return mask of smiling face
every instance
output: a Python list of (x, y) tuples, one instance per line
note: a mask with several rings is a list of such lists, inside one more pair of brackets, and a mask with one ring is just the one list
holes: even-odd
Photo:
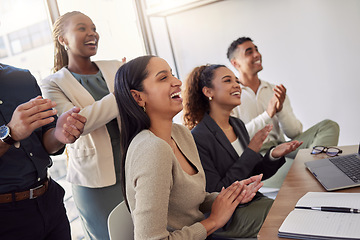
[(212, 100), (210, 102), (210, 112), (213, 105), (217, 106), (231, 111), (233, 108), (241, 104), (240, 96), (241, 98), (241, 92), (240, 83), (238, 79), (231, 70), (226, 67), (220, 67), (215, 70), (214, 76), (212, 82), (212, 87), (210, 88), (204, 87), (203, 92), (208, 97), (212, 97)]
[(96, 28), (94, 24), (90, 18), (85, 15), (80, 13), (73, 16), (69, 19), (66, 25), (65, 30), (65, 34), (59, 37), (59, 42), (63, 45), (67, 45), (69, 49), (68, 51), (69, 58), (74, 57), (83, 57), (87, 58), (92, 56), (96, 54), (97, 52), (99, 38), (99, 34), (96, 32)]
[(139, 105), (145, 104), (146, 112), (151, 119), (156, 118), (163, 118), (172, 119), (175, 115), (181, 111), (183, 107), (182, 103), (182, 99), (180, 96), (181, 91), (180, 87), (182, 84), (180, 80), (173, 76), (172, 71), (170, 67), (166, 61), (162, 59), (157, 57), (152, 57), (146, 69), (148, 73), (146, 78), (143, 82), (144, 91), (139, 93), (142, 101), (140, 103), (138, 100)]
[(254, 42), (248, 41), (247, 41), (239, 45), (238, 46), (234, 55), (235, 56), (231, 61), (234, 67), (238, 70), (240, 74), (251, 75), (257, 74), (257, 73), (263, 69), (262, 64), (262, 57), (258, 50), (257, 46), (252, 43)]

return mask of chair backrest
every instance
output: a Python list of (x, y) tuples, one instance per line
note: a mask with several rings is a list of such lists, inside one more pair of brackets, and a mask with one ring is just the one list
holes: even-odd
[(130, 212), (128, 210), (126, 205), (124, 201), (123, 201), (110, 212), (108, 219), (108, 227), (110, 238), (112, 240), (133, 240), (134, 238), (134, 228)]

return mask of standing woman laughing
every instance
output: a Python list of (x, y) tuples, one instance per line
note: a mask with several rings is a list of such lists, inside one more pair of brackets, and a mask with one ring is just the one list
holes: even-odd
[(89, 17), (80, 12), (74, 11), (65, 14), (59, 17), (54, 24), (53, 35), (55, 45), (54, 68), (54, 73), (43, 80), (41, 85), (44, 96), (56, 102), (58, 115), (70, 109), (75, 105), (81, 108), (80, 114), (85, 116), (88, 120), (83, 133), (76, 143), (67, 146), (68, 162), (67, 180), (72, 183), (73, 196), (76, 206), (79, 211), (86, 238), (87, 239), (105, 240), (109, 238), (107, 226), (107, 218), (112, 209), (123, 200), (120, 182), (120, 149), (119, 114), (115, 98), (113, 94), (115, 73), (123, 63), (119, 61), (91, 61), (91, 57), (97, 53), (99, 38), (95, 25)]

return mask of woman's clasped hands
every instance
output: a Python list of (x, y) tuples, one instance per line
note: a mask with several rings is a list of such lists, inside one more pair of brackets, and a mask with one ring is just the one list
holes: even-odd
[(221, 191), (213, 203), (211, 213), (208, 219), (214, 221), (217, 229), (225, 225), (232, 215), (238, 205), (241, 204), (247, 203), (252, 200), (256, 193), (263, 185), (261, 181), (263, 175), (260, 174), (241, 181), (236, 181), (231, 185), (227, 188), (223, 187)]

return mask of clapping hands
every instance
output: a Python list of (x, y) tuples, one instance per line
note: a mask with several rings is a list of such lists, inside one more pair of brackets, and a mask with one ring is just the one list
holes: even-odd
[(266, 125), (265, 127), (257, 132), (251, 140), (248, 146), (251, 149), (255, 152), (259, 152), (263, 144), (264, 140), (265, 140), (272, 129), (273, 126), (271, 125)]
[(261, 182), (263, 175), (264, 174), (260, 174), (260, 175), (253, 176), (247, 179), (241, 181), (244, 185), (244, 190), (246, 190), (246, 193), (244, 197), (241, 201), (242, 204), (250, 202), (258, 191), (263, 185), (263, 183)]
[(86, 122), (86, 118), (83, 116), (79, 114), (80, 110), (78, 107), (75, 107), (59, 116), (56, 126), (55, 130), (55, 134), (54, 134), (58, 141), (64, 144), (71, 143), (75, 142), (77, 138), (79, 138), (82, 133), (84, 129), (84, 126)]
[(216, 229), (217, 229), (225, 225), (225, 224), (230, 218), (238, 205), (242, 203), (247, 203), (252, 200), (256, 193), (263, 185), (261, 181), (262, 177), (262, 174), (260, 174), (241, 181), (236, 181), (231, 185), (227, 188), (223, 188), (213, 203), (211, 213), (208, 219), (216, 223)]
[(57, 111), (51, 108), (56, 107), (56, 103), (48, 99), (43, 99), (40, 95), (39, 97), (34, 98), (27, 102), (20, 105), (16, 108), (8, 125), (11, 130), (11, 135), (14, 140), (19, 141), (24, 139), (30, 136), (32, 132), (36, 129), (52, 122), (55, 120), (54, 115), (56, 115)]
[(275, 147), (273, 151), (272, 152), (272, 157), (277, 158), (284, 156), (293, 151), (297, 149), (303, 142), (300, 142), (296, 140), (293, 140), (295, 141), (287, 142), (283, 143)]
[(281, 111), (283, 107), (283, 104), (285, 100), (286, 96), (286, 88), (281, 84), (282, 85), (277, 85), (273, 88), (274, 94), (272, 98), (270, 100), (268, 104), (267, 110), (266, 110), (268, 114), (270, 117), (271, 118), (277, 113)]
[[(29, 137), (32, 132), (36, 129), (52, 122), (56, 119), (53, 117), (58, 112), (52, 107), (56, 107), (56, 103), (48, 99), (44, 99), (40, 96), (36, 97), (27, 102), (20, 105), (16, 108), (8, 125), (10, 128), (13, 139), (19, 141)], [(55, 130), (55, 134), (54, 134), (58, 141), (64, 144), (69, 143), (73, 143), (80, 135), (83, 131), (84, 125), (86, 121), (86, 118), (77, 113), (81, 110), (75, 106), (74, 108), (61, 115), (58, 119)]]

